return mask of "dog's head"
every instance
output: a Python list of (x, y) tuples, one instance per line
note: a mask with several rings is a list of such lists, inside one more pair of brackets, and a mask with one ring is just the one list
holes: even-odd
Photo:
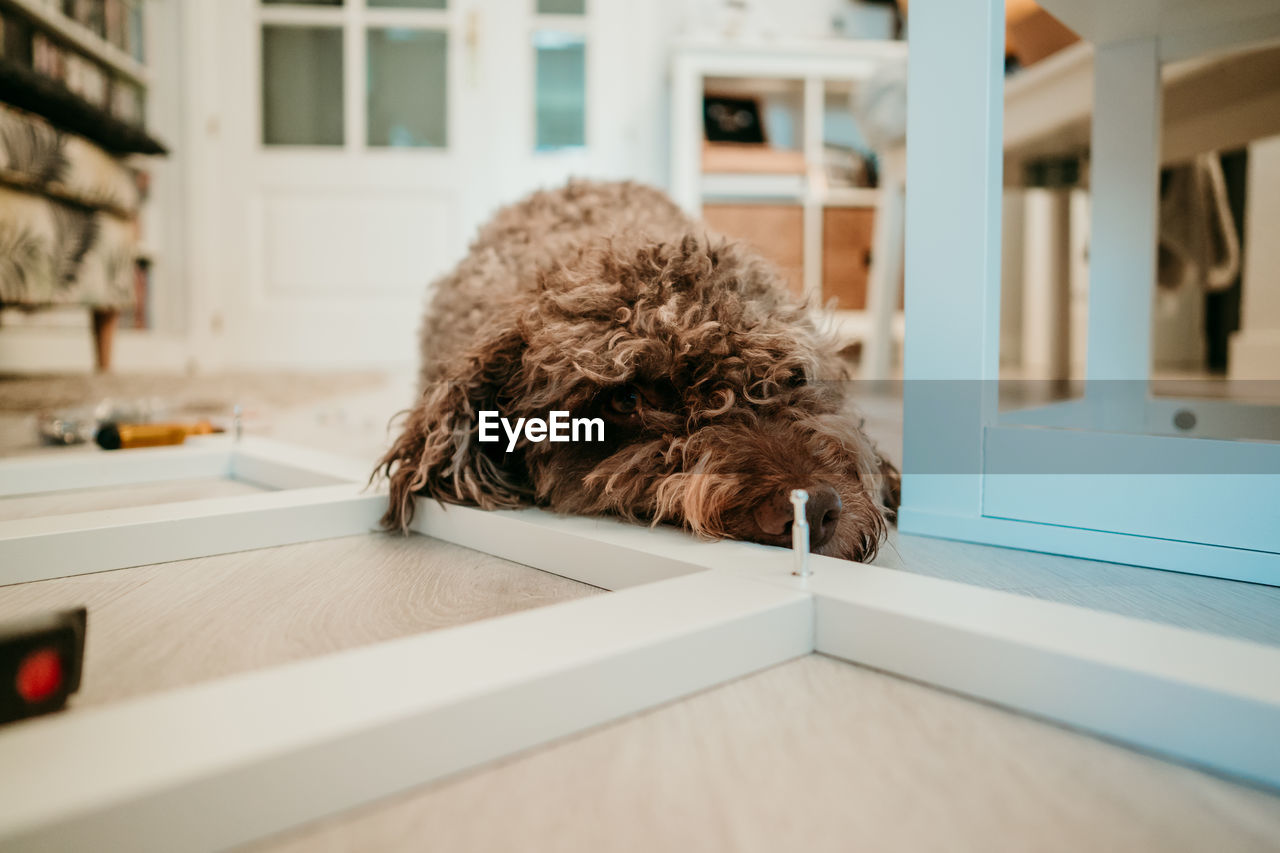
[[(845, 370), (834, 349), (781, 284), (773, 269), (736, 244), (690, 236), (675, 242), (623, 237), (580, 254), (541, 276), (537, 293), (496, 309), (474, 344), (441, 373), (447, 380), (426, 389), (400, 437), (379, 466), (391, 480), (391, 504), (383, 524), (403, 530), (412, 518), (414, 494), (490, 508), (540, 504), (556, 511), (680, 525), (701, 536), (790, 545), (791, 489), (807, 489), (812, 548), (819, 553), (864, 561), (873, 557), (886, 529), (886, 514), (896, 508), (897, 471), (877, 454), (846, 405)], [(565, 410), (575, 418), (598, 418), (604, 422), (603, 442), (532, 441), (523, 434), (509, 451), (507, 436), (489, 444), (479, 441), (479, 412), (497, 411), (511, 422)]]

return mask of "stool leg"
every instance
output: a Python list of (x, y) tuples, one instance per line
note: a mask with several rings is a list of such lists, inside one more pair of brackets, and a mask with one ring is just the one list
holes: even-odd
[(1027, 379), (1050, 380), (1068, 379), (1070, 367), (1070, 195), (1067, 189), (1032, 188), (1025, 192), (1025, 241), (1022, 313), (1022, 361)]
[(118, 309), (112, 308), (92, 308), (93, 334), (95, 349), (96, 365), (98, 372), (106, 372), (110, 370), (114, 334), (117, 327), (119, 314)]

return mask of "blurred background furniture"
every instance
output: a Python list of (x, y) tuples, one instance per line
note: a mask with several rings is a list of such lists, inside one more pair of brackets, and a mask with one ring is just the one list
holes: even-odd
[(97, 369), (110, 368), (113, 335), (122, 312), (128, 312), (133, 326), (146, 316), (146, 265), (140, 249), (139, 217), (145, 179), (122, 158), (133, 153), (158, 154), (165, 148), (144, 131), (147, 73), (142, 61), (143, 7), (134, 0), (0, 0), (0, 308), (30, 312), (51, 308), (84, 307), (90, 311)]
[[(726, 235), (746, 240), (774, 262), (795, 292), (810, 297), (812, 304), (833, 306), (836, 329), (845, 346), (866, 349), (901, 339), (903, 327), (898, 302), (900, 267), (895, 257), (881, 257), (873, 250), (884, 223), (892, 224), (896, 218), (877, 215), (885, 199), (879, 188), (879, 158), (855, 119), (850, 101), (856, 91), (886, 65), (904, 63), (907, 43), (888, 39), (828, 39), (733, 42), (690, 39), (679, 43), (673, 54), (671, 193), (683, 208)], [(757, 141), (708, 141), (708, 129), (729, 106), (742, 124), (757, 124)], [(877, 378), (887, 377), (888, 358), (877, 360)]]
[[(1265, 138), (1280, 133), (1280, 49), (1264, 27), (1255, 33), (1256, 43), (1213, 55), (1176, 57), (1162, 67), (1160, 281), (1151, 328), (1153, 369), (1160, 375), (1270, 379), (1269, 367), (1280, 362), (1280, 303), (1268, 253), (1273, 242), (1264, 236), (1280, 228), (1280, 212), (1270, 200), (1278, 173), (1276, 145)], [(1010, 0), (1005, 4), (1004, 167), (1000, 360), (1004, 377), (1037, 380), (1064, 380), (1084, 377), (1088, 311), (1089, 151), (1094, 91), (1094, 46), (1032, 0)], [(882, 145), (882, 162), (906, 161), (902, 138)], [(895, 173), (887, 166), (881, 170), (882, 193), (895, 186)], [(864, 356), (864, 366), (878, 355), (874, 346)]]
[(116, 160), (82, 138), (60, 132), (38, 117), (0, 104), (0, 306), (28, 311), (46, 308), (81, 306), (91, 311), (98, 369), (109, 368), (113, 332), (120, 312), (135, 305), (138, 191), (133, 174)]
[[(1233, 268), (1241, 283), (1215, 301), (1229, 301), (1230, 327), (1218, 332), (1206, 327), (1215, 299), (1208, 296), (1210, 271), (1203, 261), (1179, 283), (1165, 273), (1152, 322), (1153, 367), (1184, 372), (1226, 371), (1233, 378), (1266, 378), (1266, 365), (1280, 363), (1280, 351), (1263, 330), (1280, 330), (1280, 313), (1267, 310), (1268, 294), (1275, 291), (1273, 264), (1264, 263), (1271, 241), (1264, 235), (1280, 229), (1280, 214), (1266, 211), (1276, 173), (1268, 137), (1280, 134), (1280, 44), (1264, 43), (1217, 55), (1181, 58), (1162, 67), (1159, 165), (1169, 180), (1183, 170), (1221, 177), (1224, 159), (1229, 181), (1247, 158), (1250, 178), (1238, 180), (1250, 210), (1226, 211), (1229, 227), (1244, 223), (1246, 252), (1242, 266), (1237, 243)], [(1094, 95), (1094, 45), (1080, 41), (1005, 78), (1005, 236), (1007, 264), (1002, 302), (1002, 360), (1027, 377), (1059, 379), (1083, 375), (1088, 291), (1087, 259), (1089, 151)], [(1201, 198), (1172, 199), (1208, 241), (1219, 212)], [(1160, 239), (1169, 249), (1175, 237), (1163, 221)], [(1007, 254), (1023, 241), (1031, 241), (1021, 256)], [(1224, 235), (1228, 243), (1237, 236), (1233, 227)], [(1240, 303), (1250, 303), (1247, 318)]]

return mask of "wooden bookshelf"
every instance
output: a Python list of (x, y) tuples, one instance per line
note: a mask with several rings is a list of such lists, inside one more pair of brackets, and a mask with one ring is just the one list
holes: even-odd
[[(41, 116), (60, 128), (80, 135), (116, 154), (140, 153), (165, 154), (165, 147), (145, 131), (146, 89), (150, 78), (147, 68), (138, 58), (142, 53), (139, 0), (0, 0), (0, 101)], [(63, 12), (65, 8), (84, 20), (78, 20)]]
[(167, 147), (141, 128), (125, 123), (78, 97), (57, 82), (7, 61), (0, 60), (0, 101), (41, 116), (63, 130), (82, 136), (114, 154), (167, 154)]
[(144, 88), (149, 82), (149, 75), (146, 66), (84, 25), (66, 16), (52, 0), (0, 0), (0, 10), (9, 9), (24, 15), (41, 29)]

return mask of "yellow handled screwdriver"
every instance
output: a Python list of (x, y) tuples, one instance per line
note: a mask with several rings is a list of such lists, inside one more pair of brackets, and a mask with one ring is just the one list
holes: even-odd
[(129, 424), (103, 423), (96, 433), (96, 442), (105, 449), (109, 450), (172, 445), (182, 444), (189, 435), (204, 435), (223, 432), (221, 428), (215, 427), (207, 420), (190, 423), (173, 422), (163, 423)]

